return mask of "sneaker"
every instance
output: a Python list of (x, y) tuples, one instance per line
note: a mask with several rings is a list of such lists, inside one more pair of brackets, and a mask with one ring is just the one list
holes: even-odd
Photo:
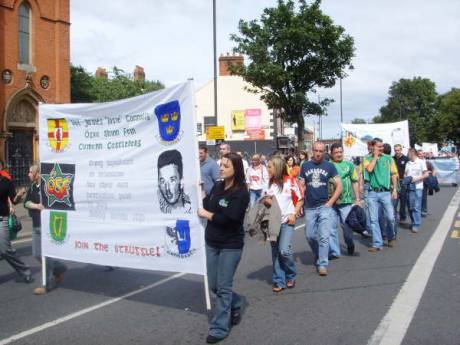
[(372, 237), (371, 236), (371, 234), (366, 230), (362, 232), (361, 235), (366, 238)]
[(319, 276), (327, 276), (328, 272), (327, 273), (327, 268), (323, 267), (319, 267), (318, 272)]
[(49, 291), (44, 287), (38, 287), (34, 289), (33, 292), (36, 295), (43, 295), (47, 293)]
[(27, 284), (29, 284), (33, 282), (34, 280), (34, 279), (31, 274), (27, 274), (29, 275), (26, 275), (22, 277), (22, 281)]
[(285, 289), (277, 284), (274, 284), (272, 288), (272, 291), (276, 293), (280, 292)]
[(287, 288), (290, 289), (294, 288), (295, 286), (295, 280), (288, 280), (286, 286), (287, 284)]
[(389, 240), (388, 243), (388, 247), (393, 248), (395, 246), (396, 242), (396, 240)]
[(368, 252), (372, 253), (376, 253), (382, 251), (382, 248), (372, 247), (371, 246), (368, 250)]
[(206, 342), (209, 344), (214, 344), (219, 342), (223, 340), (225, 338), (220, 338), (212, 336), (213, 335), (208, 335), (206, 339)]
[(411, 230), (412, 233), (418, 233), (419, 231), (419, 229), (415, 227), (412, 227)]
[(241, 321), (241, 311), (232, 311), (231, 314), (231, 325), (234, 326), (238, 325)]

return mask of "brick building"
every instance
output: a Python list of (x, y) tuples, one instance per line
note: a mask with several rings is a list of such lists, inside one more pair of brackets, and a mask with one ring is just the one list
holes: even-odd
[(69, 33), (70, 29), (69, 14), (69, 0), (0, 0), (0, 141), (0, 155), (8, 165), (17, 184), (23, 184), (27, 179), (27, 173), (28, 165), (32, 162), (38, 160), (38, 102), (55, 103), (70, 103), (70, 50)]

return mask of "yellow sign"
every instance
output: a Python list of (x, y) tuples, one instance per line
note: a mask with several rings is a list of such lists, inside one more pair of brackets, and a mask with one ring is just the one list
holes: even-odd
[(231, 113), (231, 127), (232, 131), (244, 131), (245, 129), (245, 111), (243, 110), (233, 110)]
[(225, 138), (225, 127), (223, 126), (211, 126), (206, 128), (206, 140), (224, 140)]

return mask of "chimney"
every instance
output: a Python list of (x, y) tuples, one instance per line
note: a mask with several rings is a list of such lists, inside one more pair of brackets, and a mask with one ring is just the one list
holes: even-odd
[(145, 79), (145, 75), (144, 68), (140, 66), (136, 65), (134, 71), (134, 80), (137, 81), (144, 81)]
[(229, 65), (243, 65), (244, 63), (244, 58), (242, 55), (238, 55), (232, 54), (231, 56), (228, 52), (227, 55), (220, 54), (222, 55), (219, 58), (219, 75), (222, 76), (230, 76), (231, 74), (229, 69)]
[(105, 79), (109, 78), (108, 77), (108, 74), (105, 68), (99, 67), (98, 67), (96, 71), (96, 78)]

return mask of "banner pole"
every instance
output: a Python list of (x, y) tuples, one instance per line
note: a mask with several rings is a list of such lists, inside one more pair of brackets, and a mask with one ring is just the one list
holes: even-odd
[(41, 257), (42, 269), (42, 285), (46, 290), (46, 258), (43, 254)]
[(211, 306), (209, 290), (208, 279), (207, 272), (204, 276), (204, 282), (205, 294), (206, 304), (206, 308), (209, 312), (211, 310)]

